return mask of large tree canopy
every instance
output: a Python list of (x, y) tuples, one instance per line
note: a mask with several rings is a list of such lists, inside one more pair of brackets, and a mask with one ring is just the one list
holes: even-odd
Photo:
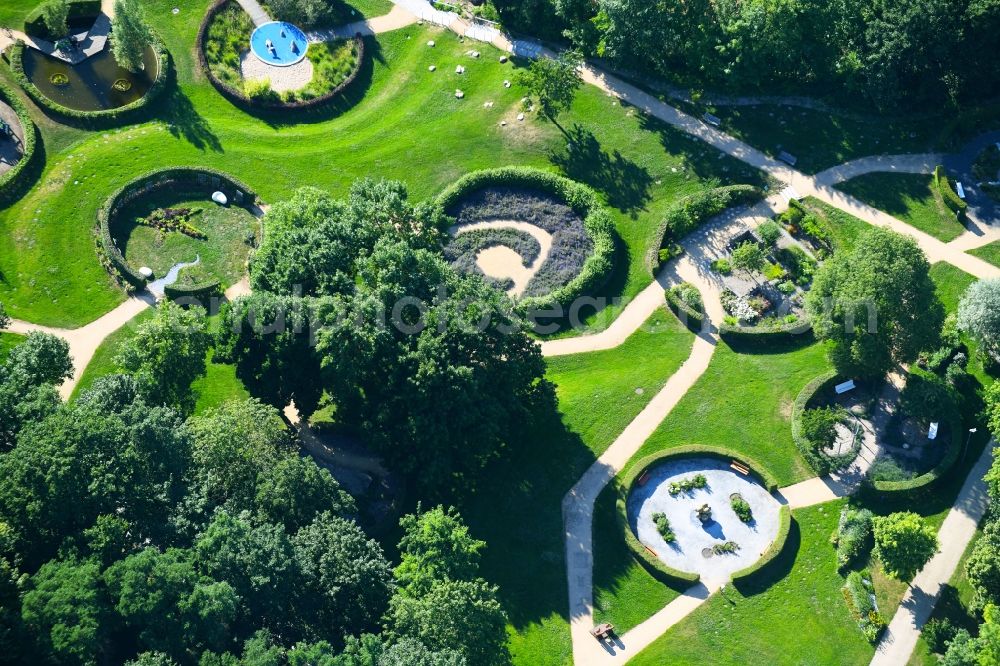
[(927, 260), (914, 240), (884, 229), (874, 228), (862, 235), (854, 252), (837, 254), (818, 270), (807, 298), (807, 310), (817, 335), (828, 343), (831, 359), (839, 372), (846, 376), (881, 378), (896, 364), (913, 361), (921, 350), (935, 348), (944, 318), (944, 309), (937, 296)]
[(973, 337), (983, 351), (1000, 359), (1000, 279), (978, 281), (969, 286), (959, 303), (958, 312), (958, 327)]

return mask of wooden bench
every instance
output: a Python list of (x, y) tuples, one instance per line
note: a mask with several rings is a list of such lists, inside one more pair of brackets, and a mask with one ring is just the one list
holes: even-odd
[(611, 637), (614, 633), (614, 625), (610, 623), (603, 623), (596, 626), (590, 631), (591, 635), (600, 640), (605, 640)]
[(637, 485), (642, 486), (649, 481), (650, 474), (648, 470), (646, 470), (642, 474), (637, 481)]
[(739, 472), (745, 476), (749, 476), (750, 472), (749, 468), (741, 462), (734, 460), (732, 460), (730, 466), (733, 469)]

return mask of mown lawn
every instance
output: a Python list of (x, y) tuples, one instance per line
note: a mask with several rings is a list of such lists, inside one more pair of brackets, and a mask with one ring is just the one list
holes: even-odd
[[(50, 325), (80, 326), (112, 308), (124, 298), (97, 261), (92, 232), (96, 211), (110, 193), (145, 170), (175, 165), (207, 166), (226, 171), (247, 182), (268, 202), (278, 201), (305, 183), (345, 194), (353, 180), (366, 175), (405, 180), (414, 199), (429, 198), (469, 170), (521, 163), (555, 170), (596, 187), (611, 207), (621, 238), (620, 265), (603, 295), (627, 300), (651, 281), (641, 262), (663, 212), (677, 197), (719, 182), (762, 182), (760, 173), (661, 123), (652, 120), (589, 86), (582, 89), (572, 109), (559, 118), (576, 143), (572, 152), (558, 128), (531, 115), (523, 123), (516, 120), (523, 91), (502, 84), (513, 79), (518, 63), (499, 64), (499, 52), (484, 44), (479, 60), (464, 55), (469, 47), (448, 31), (415, 25), (368, 40), (368, 58), (359, 79), (338, 103), (323, 112), (255, 117), (233, 107), (196, 71), (193, 48), (198, 24), (209, 0), (152, 0), (143, 6), (174, 57), (179, 85), (157, 107), (159, 116), (148, 124), (95, 132), (71, 130), (47, 121), (41, 121), (47, 160), (41, 183), (0, 214), (0, 296), (13, 316)], [(457, 63), (468, 68), (463, 76), (453, 73)], [(459, 86), (466, 94), (460, 101), (453, 94)]]
[(0, 27), (5, 27), (20, 30), (24, 30), (24, 20), (28, 13), (41, 3), (41, 0), (4, 0), (0, 5)]
[(872, 226), (852, 215), (812, 197), (806, 197), (802, 202), (806, 209), (826, 221), (832, 236), (832, 241), (836, 251), (852, 251), (858, 240)]
[(801, 664), (843, 666), (868, 664), (874, 649), (864, 638), (849, 613), (840, 589), (844, 580), (836, 571), (835, 550), (829, 545), (829, 536), (836, 527), (842, 500), (818, 506), (793, 511), (794, 523), (783, 553), (749, 585), (728, 585), (725, 590), (712, 596), (706, 603), (669, 630), (629, 663), (637, 666), (699, 663), (773, 666), (783, 664)]
[[(645, 326), (614, 350), (547, 359), (549, 380), (556, 384), (557, 401), (534, 429), (532, 435), (503, 463), (490, 469), (477, 493), (458, 504), (473, 533), (488, 543), (482, 575), (500, 585), (502, 599), (510, 616), (511, 648), (516, 664), (566, 664), (571, 659), (561, 504), (562, 497), (686, 359), (694, 338), (665, 308), (653, 314)], [(634, 390), (644, 386), (642, 395)]]
[(1000, 241), (994, 241), (994, 242), (973, 250), (969, 251), (969, 253), (986, 261), (996, 266), (1000, 267)]
[(945, 206), (938, 193), (933, 190), (933, 176), (921, 174), (893, 173), (871, 173), (851, 179), (835, 186), (839, 189), (878, 209), (883, 211), (944, 242), (950, 241), (964, 233), (965, 228)]
[(0, 363), (3, 363), (7, 358), (12, 348), (24, 340), (24, 336), (13, 333), (5, 332), (0, 332)]

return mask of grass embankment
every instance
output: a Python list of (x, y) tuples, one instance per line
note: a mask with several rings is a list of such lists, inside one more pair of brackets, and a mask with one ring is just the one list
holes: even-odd
[(992, 243), (970, 251), (969, 253), (994, 265), (1000, 267), (1000, 241), (994, 241)]
[[(344, 96), (325, 111), (255, 117), (240, 110), (221, 97), (196, 68), (192, 46), (208, 0), (152, 0), (146, 13), (173, 53), (179, 85), (158, 107), (161, 122), (107, 131), (70, 130), (42, 121), (47, 163), (41, 183), (0, 215), (0, 269), (5, 277), (0, 296), (13, 316), (49, 325), (80, 326), (111, 309), (124, 298), (98, 263), (91, 232), (98, 208), (111, 192), (144, 171), (175, 165), (207, 166), (225, 171), (248, 183), (265, 201), (276, 202), (306, 183), (343, 195), (355, 179), (368, 175), (404, 180), (414, 199), (427, 199), (470, 170), (521, 163), (556, 170), (595, 187), (611, 208), (622, 242), (620, 265), (604, 295), (629, 299), (650, 282), (641, 264), (664, 210), (678, 197), (717, 182), (760, 182), (760, 174), (689, 137), (588, 86), (583, 88), (572, 109), (559, 119), (574, 138), (575, 150), (568, 151), (565, 136), (553, 125), (532, 115), (518, 123), (523, 90), (503, 87), (521, 63), (499, 63), (499, 51), (484, 45), (479, 60), (465, 55), (469, 48), (450, 32), (416, 25), (370, 39), (361, 75)], [(467, 68), (463, 75), (453, 73), (457, 63)], [(455, 99), (455, 88), (465, 91), (465, 99)]]

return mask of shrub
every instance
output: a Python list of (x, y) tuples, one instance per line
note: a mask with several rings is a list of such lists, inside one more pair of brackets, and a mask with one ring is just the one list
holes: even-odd
[(647, 268), (651, 274), (655, 274), (659, 268), (658, 255), (659, 248), (667, 247), (671, 243), (679, 240), (713, 217), (721, 213), (728, 207), (752, 202), (762, 197), (762, 193), (758, 188), (748, 185), (733, 185), (706, 190), (683, 198), (672, 205), (668, 210), (654, 238), (660, 238), (660, 243), (651, 247), (647, 259)]
[(960, 220), (964, 218), (967, 210), (967, 205), (965, 201), (959, 197), (950, 182), (941, 165), (935, 167), (933, 175), (935, 185), (939, 192), (946, 206), (955, 213)]
[(713, 553), (717, 555), (722, 554), (729, 554), (736, 553), (740, 548), (739, 544), (733, 541), (727, 541), (720, 544), (716, 544), (712, 547)]
[(830, 390), (834, 384), (842, 380), (833, 370), (815, 378), (806, 385), (796, 398), (792, 411), (792, 437), (800, 453), (814, 470), (821, 476), (847, 467), (856, 456), (858, 443), (851, 451), (839, 456), (830, 456), (818, 452), (811, 439), (807, 438), (803, 431), (803, 418), (808, 406), (815, 396)]
[(832, 538), (833, 544), (836, 548), (836, 557), (839, 570), (843, 570), (861, 559), (871, 547), (872, 521), (873, 515), (871, 511), (866, 509), (857, 510), (846, 506), (842, 509), (838, 526)]
[(813, 259), (801, 248), (795, 245), (784, 248), (779, 248), (775, 253), (777, 260), (784, 266), (788, 273), (789, 278), (800, 285), (808, 284), (811, 280), (818, 266), (817, 262)]
[(698, 472), (695, 476), (670, 483), (668, 487), (668, 491), (671, 496), (675, 496), (682, 492), (689, 492), (693, 490), (706, 488), (707, 484), (707, 478), (702, 474)]
[(785, 277), (786, 273), (784, 269), (780, 265), (768, 262), (765, 266), (763, 273), (767, 281), (776, 280)]
[(795, 293), (796, 289), (796, 285), (792, 282), (786, 280), (779, 283), (777, 287), (779, 291), (787, 296)]
[(731, 507), (741, 521), (745, 523), (750, 523), (753, 519), (752, 510), (748, 502), (738, 495), (731, 498)]
[(957, 399), (954, 388), (944, 379), (933, 373), (913, 366), (908, 374), (906, 386), (901, 393), (900, 400), (901, 408), (905, 414), (924, 423), (944, 419), (954, 412), (957, 406)]
[(977, 157), (972, 167), (974, 176), (980, 181), (995, 182), (1000, 178), (1000, 148), (992, 143), (983, 151)]
[(23, 153), (20, 160), (10, 169), (0, 176), (0, 202), (5, 203), (17, 198), (21, 189), (25, 186), (30, 175), (34, 173), (32, 167), (35, 159), (38, 136), (37, 130), (26, 107), (18, 96), (8, 87), (0, 83), (0, 100), (9, 105), (14, 111), (23, 131)]
[(689, 307), (699, 312), (703, 312), (704, 306), (701, 294), (695, 286), (687, 282), (674, 286), (671, 290)]
[[(877, 491), (885, 493), (904, 493), (908, 495), (915, 495), (921, 493), (946, 475), (954, 466), (957, 461), (963, 447), (961, 420), (956, 416), (948, 421), (948, 428), (951, 434), (948, 444), (948, 448), (940, 462), (932, 469), (917, 476), (910, 475), (909, 478), (894, 480), (871, 477), (871, 485)], [(888, 474), (892, 471), (887, 468), (884, 473)], [(876, 459), (876, 465), (881, 464)], [(877, 469), (876, 473), (880, 473)]]
[(822, 453), (823, 449), (829, 448), (836, 442), (837, 436), (836, 426), (845, 416), (844, 410), (832, 407), (821, 407), (812, 409), (806, 409), (802, 415), (802, 427), (801, 434), (812, 444), (813, 450), (817, 453)]
[(771, 220), (768, 220), (760, 225), (756, 231), (757, 235), (761, 239), (765, 246), (770, 247), (776, 244), (781, 236), (781, 228), (777, 223)]
[(878, 639), (886, 625), (886, 621), (877, 610), (873, 598), (869, 572), (852, 571), (847, 577), (843, 591), (850, 610), (867, 640), (874, 644)]
[(727, 258), (720, 258), (711, 262), (710, 266), (712, 270), (722, 275), (730, 275), (732, 271), (731, 261)]
[(926, 622), (922, 629), (922, 636), (933, 653), (942, 654), (947, 650), (947, 645), (955, 636), (959, 629), (949, 618), (932, 618)]
[[(700, 294), (694, 286), (687, 283), (676, 285), (664, 293), (668, 306), (689, 329), (696, 332), (700, 331), (704, 323), (703, 303)], [(688, 299), (698, 304), (697, 308), (688, 303)], [(691, 292), (697, 293), (697, 301)], [(681, 291), (687, 291), (686, 295), (682, 296)], [(688, 285), (689, 289), (684, 289), (684, 285)]]
[(278, 95), (273, 91), (269, 78), (259, 79), (245, 80), (243, 84), (243, 89), (244, 93), (250, 100), (257, 101), (269, 101), (278, 99)]
[[(53, 31), (49, 29), (46, 19), (49, 3), (43, 2), (28, 14), (24, 22), (24, 30), (28, 35), (52, 41), (65, 36), (65, 31)], [(98, 16), (101, 12), (101, 0), (69, 0), (68, 5), (67, 20)]]
[(652, 515), (652, 519), (659, 533), (666, 543), (671, 543), (676, 540), (676, 536), (670, 527), (670, 523), (666, 515), (661, 512), (657, 512)]
[[(477, 263), (478, 253), (489, 248), (499, 246), (507, 247), (519, 255), (523, 266), (528, 267), (537, 259), (541, 251), (541, 247), (538, 241), (528, 233), (513, 228), (499, 228), (495, 229), (476, 229), (457, 234), (443, 249), (445, 259), (459, 272), (480, 275), (489, 282), (494, 282), (500, 287), (500, 282), (483, 274)], [(503, 289), (509, 289), (513, 284), (513, 280), (508, 280), (511, 284)]]
[(881, 562), (884, 570), (891, 577), (907, 581), (928, 561), (938, 547), (938, 541), (934, 528), (926, 523), (918, 514), (911, 512), (897, 512), (884, 517), (873, 517), (873, 531), (875, 542), (875, 554)]

